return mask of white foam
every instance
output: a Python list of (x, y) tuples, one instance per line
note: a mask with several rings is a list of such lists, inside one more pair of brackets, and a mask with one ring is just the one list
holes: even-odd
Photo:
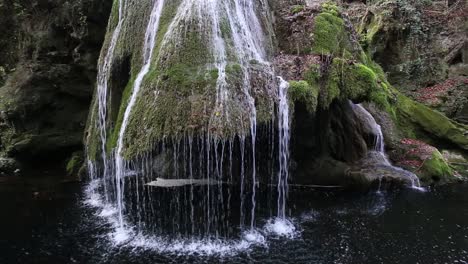
[(92, 180), (85, 189), (86, 199), (83, 204), (94, 207), (98, 207), (102, 206), (102, 200), (100, 195), (97, 191), (97, 190), (99, 187), (100, 181), (98, 180)]
[(270, 219), (265, 226), (264, 229), (266, 233), (274, 235), (280, 237), (293, 238), (297, 237), (299, 233), (294, 225), (290, 220), (283, 218), (273, 218), (275, 219)]
[(426, 188), (422, 187), (415, 186), (411, 186), (411, 189), (416, 190), (420, 192), (427, 192), (428, 190)]
[(244, 231), (242, 236), (244, 239), (246, 241), (250, 243), (259, 244), (265, 244), (266, 242), (265, 237), (258, 231), (254, 229), (250, 229), (252, 230)]
[(108, 236), (114, 247), (129, 247), (137, 251), (138, 249), (149, 250), (161, 253), (182, 255), (221, 256), (232, 256), (248, 251), (253, 245), (266, 246), (266, 240), (262, 233), (256, 230), (250, 230), (243, 233), (241, 239), (232, 239), (226, 240), (205, 238), (205, 239), (188, 238), (186, 239), (171, 239), (166, 237), (154, 236), (146, 236), (141, 234), (137, 234), (131, 229), (127, 222), (121, 227), (117, 214), (117, 209), (111, 205), (103, 203), (103, 198), (95, 191), (99, 186), (99, 180), (95, 180), (90, 183), (85, 190), (86, 199), (84, 204), (89, 205), (97, 208), (96, 215), (108, 222), (113, 227)]
[(180, 239), (172, 240), (165, 238), (153, 236), (149, 236), (137, 235), (128, 246), (138, 249), (151, 250), (162, 253), (166, 253), (182, 255), (195, 255), (210, 256), (214, 255), (229, 256), (235, 255), (241, 252), (247, 251), (254, 243), (243, 240), (231, 240), (209, 239)]
[(115, 230), (111, 235), (112, 239), (116, 245), (119, 245), (125, 242), (129, 241), (130, 237), (131, 239), (131, 234), (129, 230), (128, 230), (124, 227), (118, 226), (120, 227), (115, 228)]
[(109, 217), (113, 215), (117, 214), (118, 211), (117, 210), (115, 207), (107, 206), (105, 207), (104, 207), (99, 215), (101, 217)]

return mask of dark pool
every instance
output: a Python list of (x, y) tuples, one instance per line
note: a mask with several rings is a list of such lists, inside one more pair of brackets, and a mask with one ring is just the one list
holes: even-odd
[(365, 194), (333, 190), (323, 190), (307, 188), (291, 188), (289, 212), (295, 224), (300, 230), (300, 235), (292, 239), (269, 237), (265, 243), (229, 256), (203, 256), (168, 253), (163, 254), (151, 249), (138, 249), (124, 245), (115, 246), (109, 238), (112, 227), (96, 215), (95, 209), (83, 204), (84, 184), (60, 182), (55, 179), (39, 180), (0, 177), (0, 263), (219, 263), (360, 263), (468, 263), (468, 183), (443, 187), (424, 192), (409, 189), (388, 191), (378, 194), (371, 192)]

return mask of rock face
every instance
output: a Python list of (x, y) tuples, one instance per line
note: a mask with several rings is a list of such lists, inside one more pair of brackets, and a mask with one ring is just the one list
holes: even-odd
[(366, 23), (360, 28), (351, 24), (347, 11), (353, 15), (366, 16), (366, 9), (360, 9), (355, 7), (367, 7), (362, 3), (347, 5), (340, 9), (326, 1), (319, 6), (293, 6), (280, 13), (284, 19), (278, 18), (280, 34), (286, 35), (286, 39), (301, 39), (301, 34), (312, 37), (311, 48), (299, 51), (285, 45), (275, 61), (278, 70), (291, 80), (290, 97), (295, 106), (293, 138), (293, 157), (296, 163), (296, 176), (307, 183), (326, 184), (350, 184), (374, 181), (376, 175), (386, 175), (387, 181), (414, 181), (413, 174), (378, 161), (367, 154), (374, 146), (375, 134), (366, 132), (360, 117), (352, 114), (346, 106), (348, 99), (357, 103), (365, 101), (373, 103), (367, 106), (383, 129), (391, 160), (399, 165), (419, 175), (425, 184), (443, 183), (453, 181), (457, 173), (450, 168), (447, 162), (435, 147), (428, 157), (419, 157), (422, 167), (405, 166), (399, 161), (403, 158), (394, 153), (405, 153), (406, 146), (402, 145), (408, 138), (424, 140), (439, 148), (445, 148), (447, 143), (456, 148), (466, 151), (468, 141), (467, 126), (453, 121), (442, 114), (410, 99), (392, 85), (383, 69), (372, 60), (379, 58), (365, 41), (372, 33)]
[(55, 160), (61, 163), (74, 151), (82, 148), (83, 133), (95, 83), (97, 60), (105, 32), (105, 28), (112, 1), (81, 0), (77, 1), (66, 1), (58, 0), (44, 1), (0, 0), (0, 79), (0, 156), (6, 156), (31, 163)]
[(352, 20), (361, 35), (361, 41), (371, 55), (384, 69), (388, 73), (389, 81), (405, 94), (444, 113), (449, 117), (466, 124), (468, 120), (468, 103), (466, 99), (468, 95), (468, 56), (468, 3), (464, 1), (416, 1), (412, 0), (402, 1), (390, 1), (370, 1), (366, 4), (357, 1), (346, 6)]

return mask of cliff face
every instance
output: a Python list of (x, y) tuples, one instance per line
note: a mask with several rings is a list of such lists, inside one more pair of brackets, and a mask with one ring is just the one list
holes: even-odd
[(101, 1), (91, 0), (69, 1), (56, 0), (45, 1), (0, 0), (0, 7), (0, 89), (0, 138), (1, 142), (0, 149), (1, 156), (13, 158), (19, 161), (32, 162), (58, 161), (62, 163), (69, 158), (72, 152), (81, 150), (83, 133), (95, 83), (97, 61), (103, 39), (112, 1)]
[(404, 1), (393, 0), (389, 1), (370, 1), (366, 4), (356, 0), (346, 6), (348, 12), (361, 36), (361, 42), (374, 58), (384, 69), (388, 74), (389, 81), (405, 94), (420, 102), (438, 110), (458, 121), (464, 123), (468, 123), (468, 68), (468, 3), (464, 1), (418, 1), (410, 0)]

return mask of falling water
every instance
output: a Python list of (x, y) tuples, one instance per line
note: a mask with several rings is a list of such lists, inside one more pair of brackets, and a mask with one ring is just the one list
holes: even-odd
[(278, 94), (279, 103), (278, 104), (278, 131), (279, 139), (278, 158), (279, 162), (277, 190), (278, 194), (277, 203), (277, 217), (268, 221), (265, 227), (266, 231), (277, 236), (288, 237), (293, 238), (297, 233), (294, 224), (286, 218), (286, 204), (288, 192), (289, 168), (289, 160), (290, 152), (289, 148), (290, 144), (290, 121), (289, 104), (287, 96), (289, 87), (289, 83), (280, 77), (277, 77), (279, 81)]
[(278, 189), (278, 217), (285, 219), (286, 201), (288, 189), (289, 167), (289, 150), (290, 132), (289, 109), (289, 105), (287, 97), (287, 91), (289, 87), (289, 83), (280, 77), (279, 76), (280, 83), (278, 91), (279, 91), (278, 122), (279, 134), (279, 160), (278, 183), (277, 187)]
[[(289, 111), (287, 97), (288, 83), (279, 77), (276, 83), (273, 67), (268, 60), (268, 52), (272, 47), (257, 14), (267, 15), (268, 8), (265, 1), (243, 0), (181, 0), (156, 51), (153, 51), (164, 4), (164, 0), (155, 0), (146, 30), (143, 53), (143, 64), (134, 82), (133, 89), (124, 113), (116, 148), (111, 156), (105, 157), (107, 174), (116, 176), (100, 182), (105, 194), (111, 197), (101, 215), (114, 217), (113, 223), (117, 232), (113, 237), (117, 244), (127, 240), (130, 234), (142, 238), (137, 244), (157, 244), (176, 249), (188, 236), (192, 244), (188, 245), (194, 251), (203, 247), (217, 247), (221, 250), (228, 248), (243, 248), (252, 243), (264, 243), (266, 233), (290, 237), (296, 228), (286, 218), (286, 203), (288, 188), (289, 136)], [(218, 74), (216, 85), (216, 100), (207, 129), (197, 135), (188, 133), (177, 139), (164, 139), (155, 145), (154, 149), (130, 161), (124, 158), (126, 143), (132, 143), (126, 132), (133, 115), (144, 80), (152, 67), (170, 67), (166, 60), (172, 56), (174, 47), (184, 47), (188, 31), (195, 29), (208, 47), (207, 65), (200, 65), (200, 70), (216, 70)], [(262, 213), (257, 207), (257, 201), (264, 194), (258, 191), (262, 166), (257, 166), (257, 145), (263, 144), (262, 140), (278, 141), (279, 160), (278, 185), (277, 216), (262, 229), (256, 227), (257, 214)], [(253, 80), (264, 78), (266, 87), (259, 88), (272, 91), (271, 106), (273, 120), (274, 97), (278, 96), (278, 126), (279, 140), (265, 139), (257, 134), (257, 113)], [(234, 126), (238, 129), (237, 134), (224, 138), (209, 128)], [(228, 65), (239, 65), (240, 69), (234, 85), (226, 69)], [(160, 241), (158, 235), (173, 234), (174, 240)], [(234, 238), (242, 239), (233, 243), (220, 240)], [(237, 198), (240, 202), (240, 210), (235, 209)], [(166, 174), (161, 167), (172, 167)], [(93, 190), (100, 188), (98, 184), (91, 186)], [(254, 70), (262, 76), (252, 75)], [(267, 171), (274, 171), (275, 164)], [(159, 87), (153, 87), (157, 95)], [(101, 138), (104, 147), (106, 139)], [(231, 124), (235, 120), (241, 120), (235, 124)], [(95, 167), (91, 161), (89, 168)], [(93, 169), (93, 175), (99, 173)]]
[[(384, 136), (381, 127), (375, 120), (373, 116), (360, 104), (353, 104), (354, 109), (362, 114), (365, 118), (366, 124), (370, 126), (372, 133), (375, 137), (374, 146), (374, 152), (378, 154), (381, 158), (383, 165), (391, 167), (396, 170), (401, 172), (408, 177), (412, 184), (412, 188), (419, 190), (424, 191), (420, 184), (419, 178), (414, 174), (401, 168), (393, 166), (385, 153)], [(379, 192), (382, 179), (380, 177), (379, 186)]]
[(119, 222), (121, 227), (123, 227), (123, 194), (124, 182), (122, 179), (126, 172), (125, 163), (122, 153), (124, 146), (124, 138), (129, 118), (139, 92), (143, 80), (149, 71), (151, 64), (157, 34), (159, 26), (160, 19), (164, 4), (164, 0), (156, 0), (152, 11), (145, 35), (145, 40), (143, 52), (143, 65), (134, 83), (133, 90), (124, 115), (119, 135), (115, 160), (116, 171), (115, 171), (117, 195), (117, 201), (119, 213)]
[(251, 201), (252, 203), (250, 228), (253, 229), (255, 224), (256, 197), (257, 179), (256, 174), (257, 170), (256, 165), (256, 147), (257, 125), (257, 111), (255, 105), (255, 101), (252, 95), (252, 87), (250, 83), (249, 65), (252, 59), (264, 64), (265, 69), (271, 67), (266, 61), (266, 48), (264, 44), (264, 34), (254, 8), (254, 1), (250, 0), (246, 1), (237, 0), (232, 2), (234, 6), (229, 6), (229, 1), (224, 1), (226, 11), (229, 23), (233, 33), (232, 38), (234, 43), (235, 53), (242, 66), (243, 74), (243, 91), (248, 101), (250, 116), (250, 129), (252, 156), (252, 192)]
[[(99, 65), (97, 79), (97, 89), (98, 111), (98, 125), (101, 142), (101, 157), (104, 164), (103, 165), (104, 170), (103, 173), (104, 181), (108, 174), (107, 170), (108, 168), (107, 161), (108, 161), (106, 153), (107, 131), (106, 120), (107, 122), (107, 110), (108, 88), (108, 83), (110, 76), (116, 46), (120, 35), (125, 16), (124, 15), (125, 0), (118, 0), (118, 23), (113, 32), (107, 52), (103, 60), (100, 60)], [(105, 191), (106, 196), (106, 200), (108, 200), (107, 191)]]

